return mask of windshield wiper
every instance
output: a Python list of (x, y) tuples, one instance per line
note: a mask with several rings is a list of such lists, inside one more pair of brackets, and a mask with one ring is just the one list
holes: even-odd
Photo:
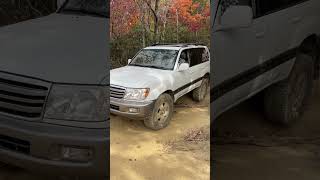
[(130, 64), (127, 66), (134, 66), (143, 67), (147, 67), (142, 65), (136, 64)]
[(144, 67), (149, 68), (160, 69), (165, 70), (169, 70), (171, 69), (157, 66), (149, 65), (151, 66), (145, 65), (133, 64), (129, 64), (129, 66), (133, 66)]
[(169, 69), (167, 68), (156, 66), (151, 66), (153, 65), (149, 66), (145, 66), (145, 67), (158, 69), (167, 70)]

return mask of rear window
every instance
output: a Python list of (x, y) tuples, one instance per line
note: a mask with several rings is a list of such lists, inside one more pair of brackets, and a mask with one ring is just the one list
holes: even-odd
[(296, 4), (307, 1), (305, 0), (257, 0), (257, 12), (258, 16), (263, 16), (279, 10), (284, 9)]

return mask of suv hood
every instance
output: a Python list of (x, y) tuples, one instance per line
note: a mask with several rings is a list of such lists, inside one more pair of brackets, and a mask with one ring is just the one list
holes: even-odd
[(156, 69), (143, 67), (131, 66), (127, 66), (115, 69), (114, 69), (110, 71), (110, 84), (124, 87), (133, 88), (153, 88), (163, 84), (164, 80), (165, 81), (171, 80), (170, 75), (172, 71)]
[(53, 14), (48, 16), (23, 22), (16, 24), (0, 28), (0, 71), (8, 72), (12, 73), (41, 79), (53, 82), (62, 83), (91, 84), (100, 84), (103, 79), (108, 79), (107, 58), (107, 50), (108, 36), (107, 26), (109, 19), (97, 17), (63, 14)]

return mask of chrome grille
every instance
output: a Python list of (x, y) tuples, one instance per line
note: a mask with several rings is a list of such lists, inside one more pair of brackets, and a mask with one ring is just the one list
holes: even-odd
[(6, 74), (5, 75), (0, 73), (0, 113), (9, 115), (18, 116), (26, 118), (36, 119), (41, 117), (49, 89), (49, 83), (43, 82), (38, 80), (23, 78), (25, 77), (10, 76)]
[(112, 86), (111, 84), (110, 91), (110, 97), (121, 99), (124, 97), (125, 93), (125, 88), (120, 87), (116, 86)]

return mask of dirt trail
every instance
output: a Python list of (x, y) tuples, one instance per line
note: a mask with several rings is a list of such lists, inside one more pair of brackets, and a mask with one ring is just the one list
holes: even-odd
[[(111, 179), (114, 180), (161, 180), (165, 179), (170, 180), (186, 180), (190, 179), (205, 180), (209, 179), (209, 175), (210, 169), (209, 140), (195, 144), (191, 143), (182, 145), (180, 139), (192, 129), (198, 129), (204, 127), (209, 128), (209, 110), (207, 105), (209, 104), (209, 98), (204, 102), (200, 104), (193, 103), (189, 96), (185, 96), (177, 103), (172, 121), (168, 127), (159, 131), (153, 131), (145, 128), (141, 121), (134, 121), (116, 116), (111, 116), (111, 140), (110, 144), (111, 170)], [(172, 142), (176, 146), (168, 147)]]
[(306, 111), (302, 118), (290, 127), (285, 128), (271, 123), (264, 119), (261, 109), (256, 106), (255, 102), (249, 101), (245, 102), (222, 115), (215, 123), (215, 133), (212, 155), (214, 159), (214, 178), (221, 180), (236, 180), (240, 179), (251, 180), (272, 180), (276, 179), (287, 180), (298, 180), (303, 179), (314, 180), (318, 180), (320, 176), (320, 110), (320, 85), (313, 96), (310, 105), (306, 106)]

